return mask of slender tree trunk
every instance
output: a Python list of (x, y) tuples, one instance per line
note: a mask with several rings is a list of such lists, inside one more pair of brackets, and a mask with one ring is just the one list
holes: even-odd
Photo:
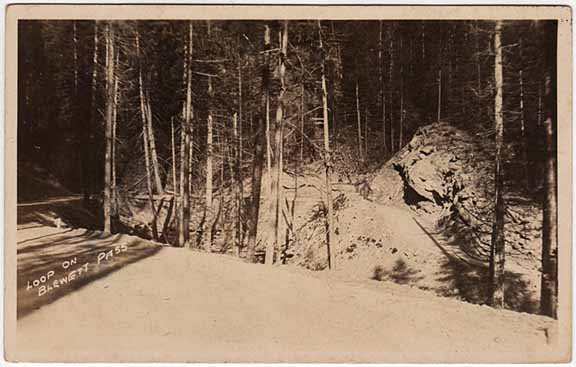
[[(336, 41), (336, 71), (338, 80), (342, 80), (343, 75), (342, 74), (342, 59), (341, 52), (340, 41)], [(331, 21), (331, 26), (333, 39), (337, 40), (338, 39), (337, 34), (335, 30), (334, 23), (334, 21)]]
[[(336, 247), (335, 243), (336, 241), (334, 223), (334, 213), (332, 195), (332, 162), (330, 144), (328, 112), (327, 97), (327, 89), (325, 73), (325, 60), (321, 59), (321, 76), (322, 90), (324, 141), (325, 169), (325, 183), (327, 212), (326, 215), (327, 238), (326, 236), (328, 264), (329, 269), (334, 269), (336, 265), (335, 259)], [(322, 36), (321, 20), (318, 20), (319, 46), (321, 55), (324, 55)]]
[[(337, 76), (336, 66), (333, 62), (330, 71), (330, 75), (328, 87), (328, 104), (330, 107), (329, 111), (330, 115), (331, 126), (331, 135), (336, 137), (338, 115), (337, 114), (338, 81)], [(334, 31), (333, 22), (331, 22), (332, 32), (334, 36)]]
[[(521, 154), (522, 158), (523, 178), (526, 185), (528, 185), (529, 180), (528, 165), (527, 144), (526, 140), (525, 113), (524, 102), (525, 98), (524, 87), (524, 80), (523, 69), (521, 68), (519, 72), (520, 96), (520, 117), (521, 139)], [(520, 54), (520, 59), (521, 67), (523, 67), (523, 51), (522, 38), (519, 42)]]
[(168, 234), (172, 217), (173, 214), (176, 197), (174, 195), (170, 201), (166, 217), (164, 223), (162, 227), (162, 233), (163, 241), (166, 243), (170, 243), (169, 240)]
[(441, 67), (438, 72), (438, 89), (437, 114), (437, 121), (439, 122), (441, 121), (441, 117), (442, 97), (442, 72)]
[(240, 250), (243, 246), (244, 238), (244, 234), (242, 226), (242, 218), (244, 193), (242, 171), (242, 154), (243, 146), (242, 142), (243, 118), (243, 100), (242, 71), (241, 58), (239, 55), (238, 66), (238, 91), (239, 95), (238, 106), (238, 122), (236, 140), (237, 149), (236, 156), (236, 171), (238, 191), (237, 198), (237, 224), (238, 257), (240, 253)]
[(146, 139), (149, 145), (150, 155), (157, 193), (162, 195), (163, 191), (159, 171), (154, 132), (152, 124), (152, 116), (148, 94), (144, 91), (143, 80), (143, 70), (140, 52), (140, 38), (138, 29), (136, 29), (136, 42), (138, 62), (138, 74), (139, 90), (141, 102), (141, 106), (143, 119), (143, 123), (147, 125), (144, 130), (147, 135)]
[(393, 34), (394, 30), (391, 26), (389, 29), (389, 58), (390, 58), (388, 74), (388, 88), (390, 108), (389, 107), (390, 119), (390, 149), (391, 153), (394, 153), (394, 130), (392, 100), (393, 102), (393, 86), (392, 84), (393, 80), (394, 58), (394, 47), (393, 38), (394, 40)]
[(77, 26), (76, 21), (72, 21), (73, 27), (73, 71), (74, 75), (73, 78), (75, 103), (77, 103), (78, 87), (78, 45)]
[(300, 122), (299, 133), (299, 147), (298, 149), (299, 153), (298, 158), (294, 160), (295, 165), (294, 184), (294, 195), (291, 208), (291, 219), (292, 225), (294, 225), (295, 215), (295, 206), (298, 199), (298, 180), (300, 173), (301, 169), (301, 165), (303, 161), (303, 146), (304, 136), (303, 138), (304, 130), (304, 98), (305, 94), (304, 83), (304, 73), (301, 77), (301, 84), (299, 111)]
[(170, 227), (171, 220), (175, 204), (177, 208), (177, 195), (178, 191), (177, 184), (177, 173), (176, 156), (175, 137), (174, 120), (172, 117), (171, 122), (171, 141), (172, 175), (172, 200), (171, 200), (168, 212), (162, 231), (164, 238), (165, 242), (169, 243), (167, 232), (169, 231)]
[(364, 161), (362, 145), (362, 129), (360, 109), (359, 94), (358, 81), (356, 81), (355, 93), (356, 95), (356, 101), (357, 123), (357, 132), (358, 148), (359, 156), (361, 161)]
[(271, 141), (270, 118), (270, 97), (268, 91), (265, 96), (266, 100), (265, 104), (266, 122), (266, 168), (267, 166), (266, 172), (268, 185), (267, 192), (268, 196), (272, 195), (271, 194), (272, 186), (271, 174), (272, 166), (272, 146)]
[(160, 176), (159, 165), (156, 146), (155, 135), (153, 125), (153, 115), (151, 109), (150, 98), (148, 93), (144, 94), (145, 101), (148, 139), (150, 146), (151, 159), (155, 182), (156, 192), (160, 195), (162, 195), (164, 190), (163, 191), (162, 181)]
[(105, 136), (106, 140), (105, 145), (105, 174), (104, 197), (104, 233), (111, 234), (111, 175), (112, 143), (112, 129), (113, 121), (114, 99), (114, 29), (112, 24), (108, 23), (106, 26), (106, 88), (107, 95), (106, 100), (106, 117)]
[(153, 239), (157, 241), (158, 239), (156, 221), (156, 212), (153, 193), (152, 172), (150, 165), (149, 141), (148, 140), (149, 136), (147, 122), (146, 108), (145, 97), (143, 87), (142, 72), (140, 51), (139, 36), (138, 28), (136, 28), (136, 38), (135, 36), (136, 52), (139, 64), (138, 71), (138, 82), (139, 90), (140, 110), (142, 123), (144, 154), (146, 172), (147, 182), (147, 188), (150, 207), (153, 214), (153, 218), (151, 223)]
[(368, 144), (369, 146), (368, 138), (369, 134), (368, 133), (368, 107), (366, 104), (364, 107), (364, 145), (363, 143), (364, 150), (364, 154), (365, 160), (368, 160)]
[[(213, 118), (211, 109), (211, 105), (213, 96), (213, 90), (211, 77), (208, 77), (208, 89), (207, 93), (208, 97), (207, 136), (207, 140), (206, 183), (205, 206), (205, 211), (208, 218), (211, 218), (212, 214), (213, 198)], [(211, 226), (208, 226), (208, 232), (209, 232), (205, 238), (206, 241), (204, 246), (206, 251), (211, 252), (212, 240)]]
[(119, 52), (116, 52), (115, 59), (115, 68), (114, 66), (115, 73), (113, 91), (114, 100), (113, 101), (112, 131), (112, 150), (111, 165), (112, 173), (111, 171), (112, 185), (111, 195), (112, 197), (112, 216), (116, 222), (119, 216), (118, 209), (118, 194), (117, 189), (116, 166), (116, 146), (117, 140), (116, 136), (117, 126), (117, 113), (118, 107), (119, 89), (118, 91), (119, 78), (118, 71), (117, 73), (119, 62)]
[(453, 65), (452, 61), (453, 55), (453, 45), (452, 47), (453, 39), (454, 29), (452, 26), (449, 32), (447, 48), (448, 57), (447, 55), (448, 63), (447, 88), (446, 89), (446, 99), (445, 106), (447, 104), (446, 111), (450, 111), (452, 107), (453, 101), (452, 95), (453, 69)]
[(249, 209), (250, 224), (248, 230), (246, 260), (250, 262), (255, 261), (254, 256), (256, 247), (259, 217), (260, 204), (262, 180), (262, 176), (264, 168), (265, 154), (265, 120), (262, 115), (259, 118), (259, 127), (258, 127), (255, 139), (255, 148), (254, 159), (252, 169), (251, 202)]
[(171, 145), (172, 167), (172, 178), (173, 196), (176, 197), (178, 192), (177, 183), (177, 173), (176, 158), (175, 137), (174, 120), (172, 117), (171, 122)]
[[(88, 157), (89, 152), (87, 150), (88, 145), (87, 140), (87, 132), (86, 123), (84, 123), (84, 116), (81, 116), (78, 83), (78, 71), (79, 67), (78, 58), (78, 44), (77, 23), (74, 19), (72, 22), (72, 40), (73, 62), (73, 84), (72, 109), (73, 118), (77, 127), (78, 151), (81, 170), (81, 174), (83, 194), (83, 204), (87, 209), (89, 206), (89, 196), (87, 187), (89, 183), (88, 170), (89, 170)], [(113, 198), (111, 203), (114, 203)]]
[[(94, 48), (92, 60), (92, 69), (91, 92), (91, 117), (90, 124), (91, 128), (95, 128), (97, 121), (97, 111), (96, 106), (97, 106), (98, 66), (98, 48), (99, 44), (98, 29), (98, 21), (94, 21)], [(83, 156), (82, 166), (83, 172), (83, 203), (84, 207), (88, 207), (89, 203), (91, 182), (90, 181), (91, 175), (90, 174), (86, 155), (82, 152)], [(87, 146), (89, 139), (85, 139), (87, 140), (82, 142), (82, 146)], [(85, 133), (81, 135), (85, 138)]]
[(192, 105), (191, 110), (189, 135), (188, 152), (188, 188), (189, 198), (191, 201), (191, 196), (193, 192), (192, 186), (193, 180), (192, 181), (193, 167), (193, 160), (194, 158), (193, 153), (194, 143), (193, 126), (192, 121), (194, 117), (194, 111)]
[(299, 166), (304, 160), (304, 129), (305, 119), (304, 115), (305, 111), (305, 95), (304, 76), (302, 76), (301, 83), (301, 101), (300, 108), (301, 106), (300, 123), (300, 133), (299, 156)]
[(239, 148), (238, 143), (239, 139), (238, 134), (238, 114), (234, 112), (233, 119), (233, 130), (234, 146), (229, 149), (233, 151), (230, 155), (232, 160), (234, 161), (234, 167), (231, 171), (231, 177), (232, 183), (235, 193), (235, 201), (236, 217), (234, 218), (235, 226), (235, 244), (236, 254), (239, 256), (241, 245), (240, 239), (241, 235), (241, 211), (240, 213), (241, 200), (239, 166)]
[[(479, 30), (478, 24), (478, 20), (475, 20), (475, 50), (476, 64), (477, 80), (477, 84), (478, 96), (480, 96), (481, 92), (481, 61), (480, 56), (479, 35), (480, 31)], [(478, 97), (478, 101), (480, 104), (480, 97)]]
[(482, 101), (481, 94), (482, 96), (481, 67), (480, 49), (479, 40), (479, 35), (480, 33), (478, 25), (478, 20), (475, 20), (475, 52), (476, 62), (477, 84), (477, 118), (481, 118), (481, 112), (483, 107), (482, 105)]
[(542, 84), (540, 80), (538, 83), (538, 104), (537, 121), (537, 125), (538, 127), (542, 126), (543, 115), (542, 90)]
[(272, 242), (268, 240), (265, 257), (265, 264), (272, 265), (274, 261), (274, 255), (276, 251), (280, 249), (280, 234), (282, 203), (283, 193), (282, 193), (283, 143), (283, 109), (285, 89), (285, 72), (286, 68), (285, 61), (287, 53), (288, 33), (288, 21), (284, 20), (281, 35), (281, 54), (279, 62), (279, 72), (280, 90), (277, 99), (277, 103), (276, 116), (274, 130), (274, 140), (275, 156), (272, 163), (272, 190), (270, 198), (273, 205), (274, 231), (274, 238)]
[(403, 128), (404, 118), (404, 74), (403, 65), (401, 65), (400, 72), (400, 110), (399, 131), (399, 140), (398, 138), (399, 144), (399, 149), (401, 149), (403, 145), (403, 134), (404, 126)]
[(384, 75), (383, 52), (384, 45), (383, 32), (383, 22), (381, 19), (379, 22), (379, 48), (378, 57), (380, 76), (381, 105), (382, 115), (382, 134), (383, 150), (385, 156), (388, 151), (387, 145), (386, 128), (386, 94), (384, 84)]
[[(265, 101), (266, 125), (266, 171), (268, 187), (267, 188), (267, 193), (268, 197), (271, 197), (272, 191), (272, 150), (270, 122), (270, 89), (269, 80), (268, 80), (264, 90)], [(271, 41), (270, 28), (266, 25), (265, 27), (264, 40), (265, 58), (265, 67), (269, 72), (270, 68), (270, 56), (268, 51), (272, 48)], [(268, 74), (268, 79), (270, 76)]]
[(546, 139), (545, 188), (545, 195), (543, 209), (542, 244), (542, 268), (540, 313), (557, 319), (558, 297), (558, 233), (557, 192), (557, 86), (556, 78), (557, 68), (554, 54), (557, 46), (557, 24), (546, 25), (550, 36), (546, 61), (545, 89), (544, 93), (545, 103), (545, 116), (544, 127)]
[(503, 157), (502, 157), (504, 124), (503, 105), (503, 70), (501, 41), (502, 21), (496, 21), (494, 40), (495, 62), (495, 85), (496, 89), (495, 104), (496, 153), (495, 160), (495, 214), (493, 227), (490, 260), (490, 304), (497, 308), (504, 308), (505, 304), (504, 297), (505, 253), (505, 241), (504, 226), (505, 204), (503, 198), (503, 178), (502, 165)]
[(193, 23), (189, 20), (188, 29), (188, 41), (186, 49), (185, 68), (184, 66), (186, 81), (186, 99), (184, 107), (184, 114), (183, 125), (181, 128), (180, 165), (180, 186), (179, 190), (180, 198), (179, 229), (179, 235), (178, 240), (179, 246), (184, 247), (191, 245), (190, 238), (190, 190), (189, 182), (190, 178), (189, 171), (189, 147), (191, 143), (191, 136), (192, 124), (191, 120), (192, 110), (192, 74), (191, 70), (193, 50)]
[(524, 100), (525, 98), (524, 93), (524, 89), (523, 70), (520, 70), (519, 76), (520, 90), (520, 125), (521, 131), (521, 148), (523, 173), (523, 177), (526, 184), (527, 184), (529, 180), (528, 163), (527, 149), (525, 119), (525, 115)]
[(425, 46), (425, 21), (421, 21), (420, 24), (420, 31), (421, 51), (421, 56), (420, 60), (422, 64), (424, 63), (426, 51)]

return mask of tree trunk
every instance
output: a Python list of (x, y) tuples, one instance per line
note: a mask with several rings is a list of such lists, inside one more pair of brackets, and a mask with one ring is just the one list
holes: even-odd
[(364, 150), (364, 154), (365, 160), (368, 160), (368, 144), (369, 146), (368, 137), (368, 108), (367, 104), (365, 104), (364, 109), (364, 145), (363, 143)]
[(119, 95), (118, 85), (119, 83), (119, 78), (117, 70), (119, 63), (119, 52), (117, 52), (115, 59), (115, 73), (113, 91), (114, 100), (113, 101), (112, 130), (112, 145), (111, 170), (112, 188), (111, 192), (112, 208), (112, 217), (114, 218), (114, 222), (117, 222), (119, 216), (118, 203), (117, 181), (116, 172), (116, 142), (117, 120), (118, 101)]
[[(98, 67), (98, 50), (99, 46), (98, 27), (98, 21), (94, 21), (94, 47), (92, 61), (91, 97), (91, 114), (90, 127), (95, 128), (97, 121), (97, 108), (97, 99)], [(83, 160), (82, 164), (83, 170), (83, 203), (84, 207), (88, 207), (89, 203), (91, 180), (90, 170), (88, 166), (87, 158), (83, 153)], [(86, 146), (90, 144), (86, 141), (81, 142), (82, 146)], [(81, 135), (85, 137), (85, 133)]]
[(193, 128), (192, 121), (194, 117), (193, 112), (194, 114), (193, 106), (191, 106), (190, 119), (189, 137), (188, 148), (188, 180), (187, 178), (188, 184), (188, 189), (189, 201), (193, 192), (192, 186), (193, 180), (192, 181), (193, 163), (193, 157), (194, 159), (193, 152), (194, 145), (193, 132)]
[[(88, 150), (90, 145), (88, 142), (87, 135), (88, 131), (87, 124), (84, 122), (85, 116), (81, 115), (81, 104), (79, 97), (79, 84), (78, 76), (79, 72), (78, 51), (78, 45), (77, 22), (72, 20), (72, 38), (73, 60), (73, 93), (71, 106), (73, 118), (76, 123), (79, 160), (81, 171), (81, 177), (83, 196), (83, 204), (85, 208), (89, 208), (89, 191), (88, 186), (90, 183), (90, 165), (88, 161), (88, 156), (90, 153)], [(95, 124), (91, 124), (90, 129), (94, 128)], [(92, 111), (95, 111), (95, 105), (93, 105)], [(93, 96), (94, 94), (94, 88), (92, 88)], [(111, 202), (114, 203), (113, 197)], [(95, 116), (94, 112), (91, 113)]]
[(259, 119), (259, 124), (255, 138), (255, 146), (254, 159), (252, 167), (251, 204), (249, 208), (249, 212), (250, 224), (248, 230), (246, 260), (250, 262), (255, 261), (254, 257), (257, 241), (257, 237), (259, 216), (261, 192), (262, 181), (265, 159), (265, 120), (261, 113)]
[[(73, 74), (74, 72), (73, 81), (73, 88), (74, 96), (75, 100), (74, 103), (78, 103), (77, 99), (78, 93), (78, 47), (77, 26), (76, 21), (73, 21)], [(77, 108), (76, 105), (75, 108)]]
[[(523, 179), (527, 187), (529, 181), (528, 162), (527, 147), (526, 136), (524, 98), (525, 100), (524, 86), (524, 82), (523, 69), (520, 69), (519, 73), (520, 95), (520, 117), (521, 139), (520, 145), (521, 147), (521, 151), (523, 174)], [(523, 67), (523, 61), (522, 38), (519, 42), (520, 54), (520, 59), (521, 67)]]
[(172, 117), (171, 122), (171, 146), (172, 168), (172, 178), (173, 196), (176, 197), (178, 192), (177, 185), (177, 175), (176, 170), (177, 172), (176, 159), (175, 137), (174, 120)]
[(558, 265), (557, 190), (557, 109), (556, 105), (557, 97), (557, 85), (556, 78), (557, 68), (554, 54), (556, 49), (557, 41), (557, 24), (548, 24), (550, 37), (546, 63), (547, 72), (545, 78), (544, 92), (545, 104), (545, 117), (544, 126), (546, 141), (545, 186), (545, 195), (543, 209), (542, 244), (542, 268), (540, 313), (557, 319), (558, 295)]
[(191, 70), (193, 50), (193, 23), (189, 20), (188, 29), (188, 43), (186, 47), (186, 55), (184, 68), (184, 72), (186, 80), (186, 98), (184, 106), (184, 117), (181, 129), (180, 164), (180, 184), (179, 193), (180, 197), (179, 216), (179, 228), (178, 243), (180, 247), (185, 247), (191, 244), (190, 240), (190, 213), (189, 182), (190, 178), (189, 173), (189, 159), (188, 159), (192, 125), (191, 119), (192, 109), (192, 89), (191, 84), (192, 74)]
[(242, 129), (243, 131), (243, 101), (242, 94), (243, 90), (242, 81), (242, 71), (241, 58), (239, 55), (238, 66), (238, 90), (239, 94), (238, 107), (238, 121), (236, 141), (237, 142), (236, 163), (236, 171), (238, 191), (237, 198), (237, 225), (238, 257), (240, 253), (240, 249), (243, 247), (244, 239), (244, 232), (242, 227), (244, 191), (243, 182), (242, 169), (243, 153), (242, 155), (243, 146), (242, 142), (243, 138)]
[[(207, 123), (207, 143), (206, 180), (205, 205), (205, 211), (207, 218), (211, 218), (212, 214), (213, 188), (213, 118), (211, 108), (213, 93), (212, 82), (211, 77), (208, 77), (208, 88), (207, 92), (208, 98), (207, 106), (208, 110)], [(205, 238), (205, 242), (204, 246), (206, 251), (211, 252), (212, 240), (211, 226), (208, 226), (208, 232)]]
[[(323, 120), (325, 167), (326, 202), (327, 208), (326, 217), (327, 237), (326, 235), (328, 265), (329, 269), (334, 269), (336, 265), (335, 260), (336, 241), (334, 223), (334, 215), (332, 195), (332, 161), (330, 147), (330, 142), (327, 97), (327, 89), (325, 73), (325, 61), (323, 57), (321, 61), (321, 74), (322, 92), (323, 114)], [(323, 47), (321, 21), (318, 19), (319, 46), (320, 50), (320, 54), (324, 57), (325, 53)]]
[(149, 143), (148, 138), (149, 138), (147, 122), (145, 98), (143, 87), (142, 72), (140, 51), (139, 36), (138, 28), (136, 28), (136, 35), (135, 40), (136, 48), (136, 52), (138, 60), (138, 78), (139, 92), (140, 110), (142, 122), (142, 131), (144, 151), (145, 166), (146, 170), (147, 186), (150, 207), (153, 214), (153, 218), (151, 223), (153, 239), (157, 242), (158, 238), (155, 212), (156, 214), (153, 192), (152, 173), (150, 163)]
[(113, 113), (114, 107), (114, 47), (114, 29), (112, 24), (108, 23), (106, 26), (106, 93), (106, 115), (105, 136), (106, 140), (105, 145), (105, 175), (103, 213), (104, 211), (104, 233), (111, 234), (111, 170), (112, 148), (113, 143), (112, 138)]
[(381, 19), (379, 22), (379, 48), (378, 57), (380, 76), (381, 107), (382, 115), (382, 134), (383, 150), (385, 156), (388, 152), (386, 136), (386, 94), (384, 86), (384, 75), (383, 52), (384, 45), (383, 32), (383, 22)]
[(171, 220), (175, 205), (177, 208), (177, 191), (178, 193), (177, 184), (177, 175), (176, 156), (175, 137), (174, 120), (172, 117), (171, 122), (171, 141), (172, 175), (172, 200), (171, 200), (167, 216), (162, 231), (165, 242), (169, 243), (168, 237), (166, 234), (170, 227)]
[(496, 92), (494, 105), (495, 111), (496, 148), (495, 165), (495, 212), (492, 236), (489, 273), (490, 279), (490, 304), (494, 307), (503, 309), (505, 305), (504, 296), (505, 254), (505, 241), (504, 226), (505, 204), (503, 200), (503, 185), (502, 158), (504, 125), (503, 104), (503, 70), (501, 41), (502, 21), (496, 21), (494, 39), (495, 63), (495, 82)]
[(301, 89), (300, 93), (299, 114), (300, 125), (299, 127), (298, 156), (294, 161), (295, 166), (294, 183), (294, 194), (291, 207), (291, 222), (293, 227), (295, 219), (295, 209), (296, 203), (298, 199), (298, 194), (299, 188), (298, 179), (300, 175), (301, 167), (303, 160), (303, 152), (304, 130), (304, 115), (305, 109), (304, 98), (305, 94), (304, 83), (304, 74), (302, 74), (300, 83)]
[(279, 74), (280, 90), (277, 99), (277, 105), (274, 132), (274, 143), (275, 155), (272, 164), (271, 174), (272, 184), (271, 186), (272, 190), (270, 197), (272, 205), (274, 222), (274, 237), (273, 241), (268, 241), (266, 249), (265, 260), (266, 265), (272, 265), (274, 261), (274, 255), (280, 246), (280, 234), (282, 202), (283, 192), (282, 188), (283, 146), (283, 109), (285, 89), (285, 73), (286, 67), (285, 62), (287, 53), (288, 33), (288, 21), (285, 20), (280, 34), (281, 42), (281, 53), (279, 61)]
[(175, 201), (176, 197), (172, 196), (164, 223), (162, 227), (162, 233), (163, 241), (166, 243), (170, 243), (169, 240), (168, 234), (172, 217), (174, 209)]
[(448, 36), (447, 49), (448, 57), (447, 55), (448, 63), (447, 88), (446, 89), (446, 100), (445, 105), (449, 106), (445, 109), (449, 112), (453, 104), (452, 94), (453, 74), (453, 64), (452, 60), (453, 56), (453, 46), (452, 48), (454, 28), (453, 25), (450, 30)]
[(272, 169), (272, 146), (271, 141), (270, 118), (270, 100), (269, 91), (265, 91), (265, 95), (266, 103), (265, 101), (266, 124), (266, 128), (265, 132), (266, 136), (266, 171), (268, 187), (267, 188), (267, 195), (269, 196), (271, 195), (272, 187), (271, 173)]
[(239, 199), (238, 208), (238, 217), (239, 237), (239, 246), (240, 244), (239, 252), (244, 245), (244, 241), (245, 235), (243, 223), (244, 223), (244, 183), (242, 165), (243, 167), (243, 125), (243, 119), (239, 117), (239, 134), (238, 145), (239, 149), (237, 155), (238, 153), (238, 166), (237, 164), (238, 175), (239, 183), (238, 181), (240, 195)]
[(477, 91), (477, 114), (476, 118), (481, 118), (481, 113), (483, 108), (481, 95), (483, 94), (481, 90), (482, 86), (481, 79), (481, 63), (480, 52), (479, 37), (480, 31), (478, 25), (478, 20), (475, 20), (475, 47), (476, 67), (477, 87), (476, 85)]
[(299, 155), (299, 168), (301, 167), (300, 166), (304, 160), (304, 128), (305, 120), (304, 116), (305, 110), (305, 95), (304, 76), (302, 76), (301, 85), (301, 101), (300, 106), (301, 110), (300, 117), (300, 132)]
[(233, 147), (230, 147), (231, 153), (231, 158), (234, 162), (234, 167), (231, 171), (232, 184), (235, 192), (235, 202), (236, 216), (234, 220), (235, 224), (235, 247), (237, 256), (239, 256), (241, 245), (241, 229), (242, 231), (241, 222), (241, 199), (240, 184), (239, 153), (239, 148), (238, 143), (239, 139), (238, 134), (238, 114), (234, 112), (233, 119), (233, 136), (234, 140)]
[(362, 133), (361, 118), (360, 109), (359, 94), (358, 81), (356, 81), (355, 91), (356, 99), (357, 124), (357, 134), (358, 148), (359, 156), (361, 161), (364, 161), (362, 145)]
[(250, 212), (249, 210), (250, 223), (247, 242), (247, 250), (246, 257), (247, 261), (252, 262), (255, 260), (254, 256), (256, 247), (257, 239), (261, 193), (263, 170), (264, 172), (265, 154), (267, 156), (269, 107), (268, 103), (270, 71), (268, 50), (271, 48), (270, 41), (270, 32), (269, 27), (265, 24), (264, 35), (264, 65), (261, 76), (262, 80), (262, 105), (254, 146), (255, 151), (252, 169), (252, 183)]
[(420, 24), (420, 30), (421, 50), (421, 63), (424, 63), (426, 53), (425, 42), (425, 21), (421, 21)]
[(403, 128), (404, 118), (404, 74), (403, 65), (401, 65), (400, 72), (400, 110), (399, 131), (399, 140), (398, 138), (399, 144), (399, 149), (401, 149), (403, 145), (403, 134), (404, 126)]
[(152, 124), (152, 115), (148, 93), (145, 92), (143, 84), (143, 70), (140, 49), (140, 40), (138, 28), (136, 28), (136, 43), (138, 63), (138, 73), (139, 91), (141, 102), (141, 112), (144, 124), (148, 126), (143, 130), (146, 135), (147, 133), (146, 140), (148, 142), (155, 182), (156, 190), (157, 194), (163, 194), (162, 183), (160, 177), (154, 132)]
[(540, 80), (538, 83), (538, 104), (537, 121), (537, 125), (538, 127), (542, 126), (543, 114), (542, 87), (542, 83)]
[(441, 117), (442, 97), (442, 72), (441, 67), (438, 72), (438, 88), (437, 113), (437, 121), (439, 122), (441, 121)]
[(390, 61), (389, 60), (388, 80), (388, 88), (389, 98), (388, 98), (390, 105), (389, 111), (390, 115), (390, 149), (391, 153), (394, 153), (394, 130), (392, 100), (393, 102), (393, 92), (392, 83), (393, 79), (394, 57), (394, 53), (393, 32), (394, 30), (391, 26), (389, 29), (389, 55)]
[(157, 153), (156, 145), (155, 136), (153, 125), (153, 115), (151, 109), (149, 93), (145, 93), (145, 104), (146, 110), (148, 139), (150, 146), (151, 159), (155, 182), (156, 191), (159, 195), (163, 195), (164, 192), (160, 175), (158, 158)]
[[(342, 80), (343, 77), (342, 72), (342, 54), (341, 52), (340, 41), (336, 42), (336, 67), (335, 67), (338, 80)], [(331, 23), (332, 33), (333, 38), (336, 40), (338, 39), (334, 26), (334, 22), (332, 19)]]

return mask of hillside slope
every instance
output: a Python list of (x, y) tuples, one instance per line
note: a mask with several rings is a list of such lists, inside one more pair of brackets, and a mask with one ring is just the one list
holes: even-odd
[[(386, 163), (380, 170), (368, 177), (373, 195), (366, 198), (355, 191), (353, 185), (334, 185), (337, 212), (336, 233), (337, 271), (351, 278), (386, 280), (430, 290), (439, 295), (482, 304), (487, 301), (488, 257), (492, 227), (493, 177), (493, 151), (490, 143), (443, 123), (422, 127), (407, 145)], [(506, 297), (507, 307), (518, 311), (537, 312), (540, 276), (538, 255), (540, 246), (541, 215), (539, 207), (533, 200), (509, 189), (506, 195), (507, 213), (505, 229), (507, 238)], [(299, 228), (294, 246), (295, 257), (293, 262), (314, 270), (326, 268), (326, 251), (323, 216), (317, 214), (318, 210), (299, 208), (308, 211), (307, 219)], [(315, 193), (316, 201), (322, 201), (321, 193)]]

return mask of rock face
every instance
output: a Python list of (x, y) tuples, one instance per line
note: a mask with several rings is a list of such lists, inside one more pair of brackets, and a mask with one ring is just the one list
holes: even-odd
[[(418, 196), (405, 198), (415, 201), (427, 200), (441, 206), (452, 205), (458, 202), (463, 202), (474, 197), (486, 197), (491, 196), (493, 181), (491, 158), (491, 152), (492, 145), (483, 139), (473, 138), (464, 132), (444, 123), (440, 123), (421, 128), (414, 136), (410, 143), (397, 154), (390, 163), (400, 174), (406, 186), (412, 190), (408, 195), (414, 194)], [(479, 139), (481, 144), (476, 143)]]
[[(490, 137), (471, 135), (445, 123), (437, 123), (420, 128), (410, 142), (392, 158), (373, 181), (373, 186), (378, 186), (381, 174), (390, 174), (391, 167), (396, 170), (403, 183), (403, 201), (423, 215), (434, 220), (437, 232), (442, 234), (441, 242), (455, 248), (465, 257), (483, 266), (488, 263), (493, 220), (494, 184), (494, 146)], [(509, 178), (505, 195), (506, 215), (505, 228), (507, 261), (506, 265), (512, 289), (522, 284), (522, 291), (509, 297), (509, 307), (526, 311), (535, 311), (539, 290), (539, 257), (541, 242), (541, 210), (539, 204), (533, 199), (522, 196)], [(383, 203), (395, 200), (383, 194), (378, 200)]]

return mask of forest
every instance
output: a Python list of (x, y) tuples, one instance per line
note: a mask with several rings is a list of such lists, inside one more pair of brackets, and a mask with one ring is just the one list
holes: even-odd
[[(400, 249), (392, 230), (411, 236), (412, 220), (389, 222), (396, 212), (380, 207), (395, 200), (432, 221), (434, 226), (419, 225), (414, 230), (453, 236), (455, 253), (473, 254), (483, 275), (465, 277), (456, 296), (463, 300), (557, 317), (557, 192), (556, 21), (474, 21), (388, 20), (348, 21), (323, 19), (254, 21), (210, 20), (152, 21), (36, 20), (18, 21), (18, 203), (75, 193), (81, 198), (82, 210), (95, 218), (89, 223), (75, 223), (75, 214), (63, 219), (71, 226), (90, 227), (105, 234), (126, 233), (167, 246), (235, 256), (248, 263), (295, 264), (314, 270), (341, 271), (359, 247), (384, 248), (408, 258), (386, 267), (371, 267), (374, 279), (405, 284), (423, 269), (405, 269), (418, 254)], [(510, 272), (511, 256), (529, 257), (537, 293), (530, 306), (511, 289), (520, 282)], [(385, 226), (377, 223), (371, 236), (365, 229), (351, 230), (373, 214), (375, 222), (388, 220), (389, 234), (376, 238)], [(473, 267), (454, 258), (449, 265), (461, 273)]]

